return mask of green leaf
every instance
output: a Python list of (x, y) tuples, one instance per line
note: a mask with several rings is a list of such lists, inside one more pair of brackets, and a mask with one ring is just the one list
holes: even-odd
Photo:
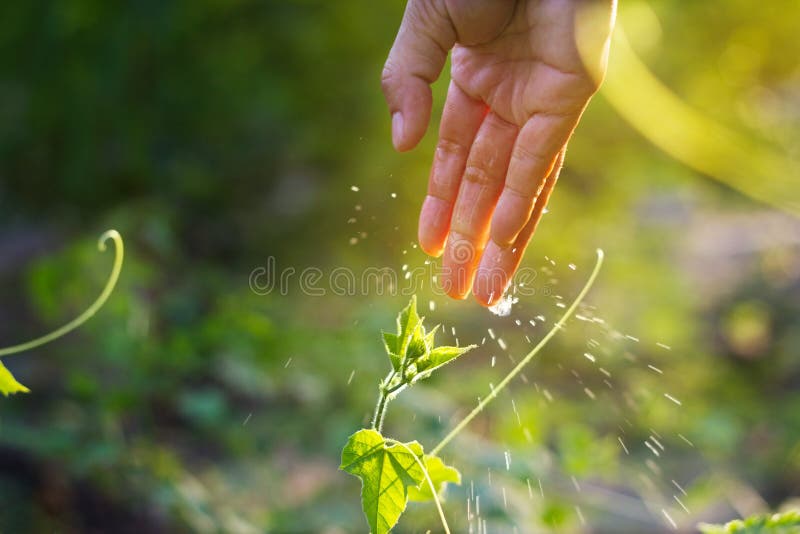
[(416, 295), (413, 295), (407, 307), (402, 310), (398, 316), (397, 321), (399, 344), (397, 355), (405, 356), (409, 345), (415, 335), (424, 335), (421, 331), (421, 320), (417, 312), (416, 299)]
[(417, 368), (420, 373), (426, 371), (426, 376), (431, 374), (435, 370), (442, 366), (447, 364), (476, 347), (476, 345), (471, 345), (464, 347), (457, 347), (447, 346), (432, 348), (426, 358), (420, 359), (417, 363)]
[(398, 335), (386, 332), (382, 332), (384, 344), (385, 348), (390, 359), (394, 370), (399, 371), (403, 357), (399, 354), (399, 337)]
[(0, 392), (5, 396), (19, 392), (24, 392), (26, 393), (30, 391), (29, 389), (17, 381), (8, 369), (3, 364), (0, 360)]
[[(461, 484), (461, 476), (458, 470), (451, 466), (446, 465), (439, 457), (431, 455), (425, 455), (424, 462), (426, 469), (440, 499), (447, 483), (449, 482), (457, 484)], [(427, 481), (425, 481), (418, 487), (409, 488), (409, 500), (414, 501), (421, 502), (433, 500), (433, 495)]]
[(409, 488), (416, 487), (425, 480), (423, 471), (414, 455), (423, 458), (423, 450), (420, 444), (415, 441), (405, 444), (414, 454), (412, 455), (406, 448), (399, 444), (387, 445), (386, 441), (380, 433), (371, 429), (362, 429), (351, 436), (343, 449), (340, 469), (359, 477), (362, 481), (362, 506), (372, 533), (377, 534), (388, 533), (396, 524), (406, 507)]
[(427, 355), (429, 347), (426, 342), (426, 338), (424, 326), (420, 322), (410, 338), (406, 351), (406, 359), (408, 363), (413, 363), (418, 359)]
[(424, 339), (427, 347), (428, 351), (432, 350), (434, 347), (434, 341), (435, 335), (438, 331), (441, 325), (436, 325), (430, 332), (426, 334)]
[(701, 523), (698, 527), (701, 532), (705, 534), (792, 534), (800, 531), (800, 512), (796, 511), (790, 511), (785, 513), (768, 515), (755, 515), (743, 520), (735, 520), (723, 525), (716, 525)]

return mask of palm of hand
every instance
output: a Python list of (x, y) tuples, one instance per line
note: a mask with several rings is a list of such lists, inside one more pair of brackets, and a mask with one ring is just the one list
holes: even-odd
[[(384, 70), (383, 85), (393, 117), (393, 138), (398, 149), (410, 149), (423, 136), (430, 110), (430, 89), (426, 86), (438, 76), (450, 48), (452, 52), (451, 82), (442, 116), (436, 153), (431, 171), (427, 195), (420, 214), (419, 241), (423, 250), (432, 255), (444, 254), (440, 281), (448, 295), (463, 299), (471, 290), (485, 306), (498, 301), (518, 266), (557, 179), (568, 140), (604, 71), (608, 40), (614, 17), (615, 1), (552, 0), (409, 0), (406, 16)], [(589, 40), (576, 29), (588, 6), (598, 12), (591, 26), (597, 30)], [(581, 36), (580, 53), (576, 34)]]
[(568, 3), (527, 1), (519, 2), (510, 21), (497, 37), (488, 42), (467, 46), (457, 45), (453, 48), (451, 75), (453, 82), (472, 98), (482, 101), (503, 120), (521, 127), (536, 113), (567, 114), (580, 114), (588, 99), (597, 88), (597, 84), (586, 70), (577, 48), (574, 29), (575, 9)]

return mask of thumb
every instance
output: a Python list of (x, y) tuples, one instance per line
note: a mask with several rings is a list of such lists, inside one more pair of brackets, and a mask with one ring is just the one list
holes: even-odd
[(449, 51), (455, 43), (456, 33), (447, 11), (444, 0), (409, 0), (396, 38), (384, 67), (381, 81), (383, 90), (392, 118), (392, 138), (395, 148), (399, 151), (411, 150), (421, 139), (427, 129), (430, 118), (432, 99), (430, 86), (440, 75)]

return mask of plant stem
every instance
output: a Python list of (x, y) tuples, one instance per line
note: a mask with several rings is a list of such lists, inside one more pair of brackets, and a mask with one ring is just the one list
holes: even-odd
[(52, 332), (24, 343), (0, 349), (0, 356), (5, 356), (29, 350), (50, 342), (74, 330), (93, 316), (103, 305), (110, 296), (119, 277), (123, 262), (124, 248), (122, 238), (116, 230), (108, 230), (99, 237), (98, 246), (100, 251), (106, 251), (106, 241), (111, 239), (115, 247), (115, 255), (111, 273), (107, 282), (100, 295), (91, 306), (76, 318)]
[(476, 407), (463, 419), (435, 446), (429, 455), (436, 455), (482, 411), (518, 374), (564, 325), (577, 308), (594, 283), (603, 262), (604, 253), (601, 249), (597, 249), (597, 260), (594, 268), (586, 283), (572, 304), (553, 327), (542, 339), (509, 373), (490, 393), (486, 398), (482, 399)]
[(396, 375), (396, 371), (391, 370), (384, 380), (379, 386), (379, 397), (374, 416), (372, 422), (371, 427), (379, 432), (381, 431), (386, 410), (391, 394), (398, 389), (398, 387), (388, 388), (389, 385)]
[(382, 388), (381, 388), (378, 402), (376, 408), (372, 423), (372, 429), (376, 430), (381, 433), (384, 418), (389, 399), (388, 393)]

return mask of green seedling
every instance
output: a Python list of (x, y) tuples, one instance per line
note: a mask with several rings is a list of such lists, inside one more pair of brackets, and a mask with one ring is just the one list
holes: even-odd
[(452, 362), (475, 347), (436, 346), (435, 339), (438, 326), (427, 332), (417, 309), (415, 295), (398, 316), (396, 333), (383, 332), (383, 343), (392, 368), (379, 386), (379, 394), (371, 427), (362, 429), (351, 435), (342, 452), (340, 469), (360, 478), (362, 482), (362, 507), (372, 534), (386, 534), (397, 524), (409, 501), (434, 501), (444, 530), (450, 532), (441, 503), (440, 497), (448, 483), (461, 484), (461, 475), (457, 469), (444, 463), (438, 454), (459, 433), (508, 385), (562, 327), (574, 312), (591, 287), (602, 265), (603, 253), (598, 249), (596, 265), (588, 280), (572, 304), (556, 324), (542, 339), (467, 416), (462, 419), (427, 455), (419, 441), (402, 442), (381, 435), (388, 404), (401, 392)]

